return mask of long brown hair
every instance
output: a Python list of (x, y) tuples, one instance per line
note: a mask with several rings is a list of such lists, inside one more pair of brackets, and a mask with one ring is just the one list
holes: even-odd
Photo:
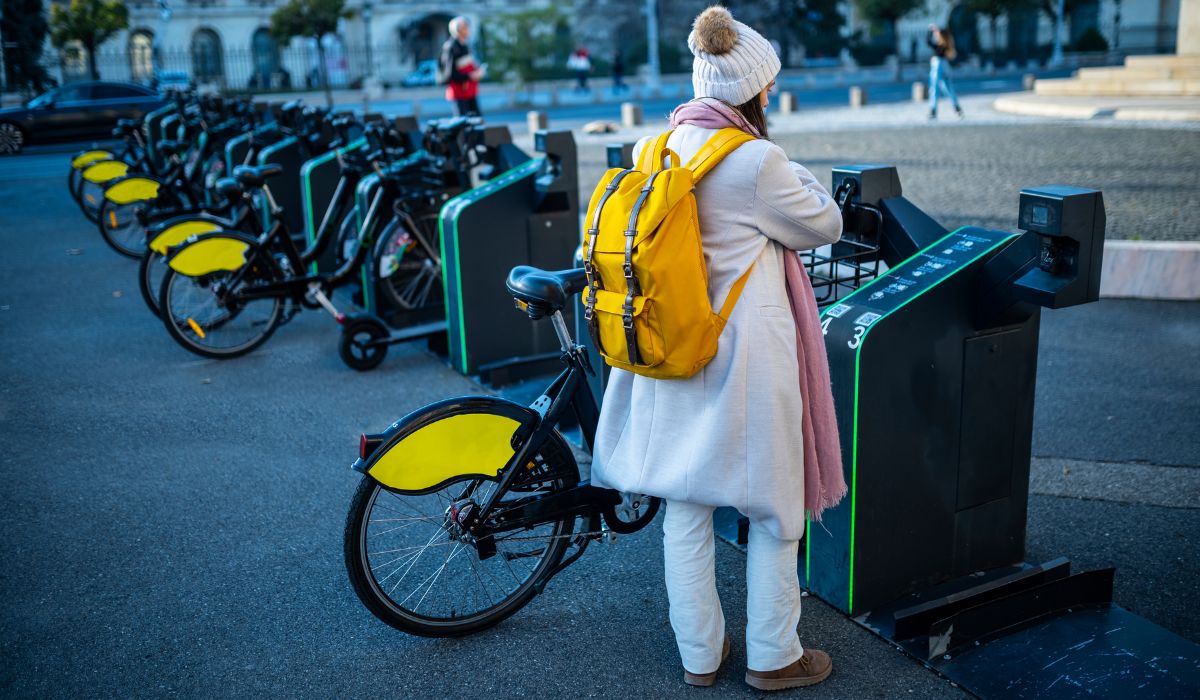
[(756, 128), (760, 134), (764, 139), (768, 137), (767, 121), (765, 112), (762, 106), (759, 94), (755, 94), (751, 99), (741, 104), (734, 107), (746, 120), (749, 124)]
[(937, 35), (936, 40), (940, 45), (946, 58), (952, 61), (957, 58), (957, 54), (953, 36), (947, 27), (938, 27), (936, 31)]

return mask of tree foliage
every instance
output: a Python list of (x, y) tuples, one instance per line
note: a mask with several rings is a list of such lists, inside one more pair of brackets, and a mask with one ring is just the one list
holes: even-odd
[(325, 51), (322, 39), (325, 35), (337, 32), (339, 20), (354, 15), (345, 8), (345, 0), (290, 0), (271, 15), (270, 32), (279, 41), (285, 44), (295, 37), (315, 38), (319, 62), (319, 74), (322, 86), (325, 92), (328, 105), (332, 107), (333, 101), (328, 79)]
[(768, 38), (779, 42), (781, 49), (781, 58), (785, 65), (790, 64), (790, 47), (794, 44), (804, 45), (807, 55), (837, 55), (843, 45), (841, 30), (844, 20), (839, 8), (839, 0), (741, 0), (730, 5), (736, 18), (755, 28)]
[(489, 19), (485, 49), (490, 68), (497, 77), (509, 75), (520, 87), (530, 83), (546, 68), (553, 69), (563, 63), (571, 48), (568, 40), (564, 45), (562, 28), (567, 26), (567, 17), (554, 6), (505, 13)]
[[(993, 66), (998, 65), (999, 60), (998, 35), (998, 21), (1000, 17), (1014, 11), (1029, 8), (1037, 7), (1038, 0), (964, 0), (965, 7), (989, 18), (992, 46), (991, 50)], [(1056, 4), (1058, 0), (1050, 0)]]
[(26, 92), (39, 93), (49, 86), (50, 79), (40, 60), (48, 27), (41, 0), (3, 0), (0, 4), (0, 32), (4, 39), (4, 64), (6, 72), (6, 83), (10, 88)]
[(896, 70), (895, 77), (898, 82), (902, 76), (902, 55), (901, 38), (897, 29), (897, 21), (907, 15), (923, 8), (926, 0), (854, 0), (855, 5), (861, 14), (873, 22), (885, 24), (890, 30), (894, 44), (894, 53), (896, 60)]
[(861, 14), (870, 20), (881, 22), (892, 25), (901, 18), (924, 7), (925, 0), (854, 0), (855, 5)]
[(51, 41), (60, 50), (76, 40), (87, 50), (90, 74), (93, 79), (99, 79), (95, 58), (96, 48), (120, 31), (128, 27), (128, 9), (122, 0), (71, 0), (69, 5), (52, 4), (49, 25)]

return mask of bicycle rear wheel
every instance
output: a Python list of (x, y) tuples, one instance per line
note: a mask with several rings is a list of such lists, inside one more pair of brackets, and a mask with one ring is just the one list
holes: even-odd
[(411, 225), (398, 217), (388, 224), (373, 251), (374, 269), (381, 297), (392, 307), (405, 310), (412, 310), (443, 303), (443, 291), (440, 267), (417, 238), (418, 233), (411, 230)]
[(79, 188), (79, 196), (77, 200), (81, 211), (90, 222), (98, 223), (100, 218), (100, 209), (104, 201), (104, 189), (108, 183), (97, 183), (84, 179)]
[(159, 304), (163, 281), (169, 268), (164, 257), (155, 251), (148, 249), (142, 257), (139, 265), (138, 282), (141, 295), (147, 306), (155, 316), (161, 317)]
[[(575, 518), (571, 516), (494, 536), (496, 554), (483, 560), (475, 546), (453, 534), (450, 505), (465, 498), (480, 504), (498, 486), (495, 481), (463, 477), (432, 493), (418, 496), (403, 495), (387, 490), (369, 476), (364, 476), (352, 501), (344, 534), (344, 556), (351, 583), (361, 602), (379, 619), (408, 634), (433, 637), (458, 637), (492, 627), (521, 609), (535, 595), (537, 584), (551, 574), (563, 556), (573, 532)], [(555, 436), (540, 450), (522, 484), (507, 495), (503, 503), (539, 492), (550, 492), (578, 482), (578, 472), (573, 458), (560, 437)]]
[(101, 205), (98, 226), (101, 234), (108, 245), (121, 255), (134, 258), (142, 257), (147, 247), (146, 228), (141, 219), (142, 212), (149, 206), (149, 202), (139, 201), (121, 204), (105, 199)]
[(162, 282), (159, 305), (160, 315), (171, 337), (187, 350), (202, 356), (221, 359), (236, 357), (250, 352), (270, 338), (280, 321), (284, 300), (278, 297), (237, 301), (231, 298), (257, 282), (252, 278), (234, 282), (237, 271), (221, 271), (197, 277), (189, 277), (169, 268)]

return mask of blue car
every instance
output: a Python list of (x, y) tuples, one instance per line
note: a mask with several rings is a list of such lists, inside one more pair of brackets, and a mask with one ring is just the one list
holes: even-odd
[(20, 107), (0, 110), (0, 153), (19, 153), (25, 145), (109, 137), (118, 120), (124, 118), (139, 119), (148, 112), (164, 105), (166, 100), (155, 91), (134, 83), (107, 81), (92, 81), (67, 84), (38, 96)]

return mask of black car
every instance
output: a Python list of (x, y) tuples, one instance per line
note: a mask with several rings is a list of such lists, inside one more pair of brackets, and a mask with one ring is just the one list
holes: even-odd
[(27, 144), (109, 137), (119, 118), (138, 118), (166, 103), (165, 99), (154, 91), (136, 84), (123, 82), (100, 81), (71, 83), (45, 93), (31, 100), (21, 107), (0, 110), (0, 153), (17, 153)]

